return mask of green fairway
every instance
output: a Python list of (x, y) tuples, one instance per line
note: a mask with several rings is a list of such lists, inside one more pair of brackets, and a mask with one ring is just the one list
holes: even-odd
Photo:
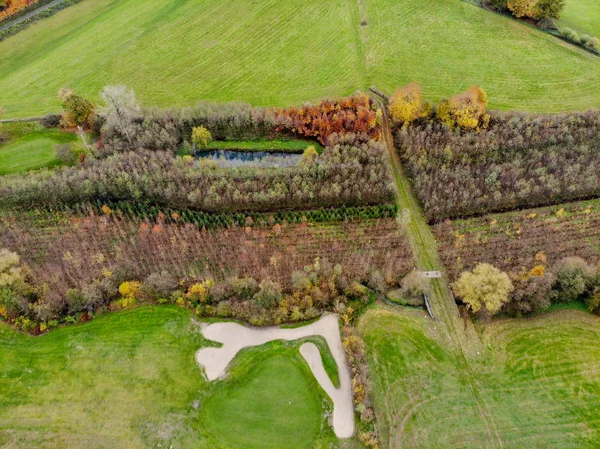
[(422, 83), (425, 95), (434, 100), (456, 93), (476, 83), (488, 92), (492, 108), (552, 111), (600, 106), (600, 58), (517, 21), (456, 0), (342, 0), (338, 2), (275, 0), (257, 2), (212, 0), (160, 2), (156, 0), (85, 0), (0, 43), (0, 104), (7, 109), (7, 116), (39, 115), (59, 110), (58, 89), (67, 86), (97, 101), (99, 92), (106, 84), (125, 83), (134, 88), (145, 105), (190, 105), (201, 99), (246, 101), (256, 105), (286, 105), (364, 90), (374, 84), (388, 91), (412, 81)]
[(561, 23), (566, 26), (574, 29), (582, 34), (586, 34), (600, 38), (600, 2), (597, 0), (570, 0), (565, 2), (565, 8), (561, 16)]
[(0, 175), (19, 172), (57, 165), (60, 163), (56, 158), (56, 145), (64, 143), (73, 143), (78, 141), (77, 135), (62, 132), (55, 130), (40, 128), (28, 133), (11, 138), (7, 143), (0, 145)]
[[(321, 398), (318, 390), (313, 388), (312, 374), (296, 348), (284, 348), (282, 343), (274, 343), (263, 349), (255, 349), (245, 352), (241, 357), (240, 362), (232, 372), (232, 380), (226, 380), (217, 387), (214, 394), (206, 401), (201, 420), (208, 431), (215, 439), (233, 447), (240, 442), (240, 435), (244, 435), (245, 448), (253, 449), (308, 448), (318, 439), (323, 423), (321, 417)], [(272, 350), (278, 345), (281, 357), (272, 358)]]
[(143, 448), (156, 447), (224, 449), (277, 448), (350, 447), (337, 441), (323, 416), (324, 409), (331, 406), (298, 350), (299, 343), (274, 343), (245, 351), (234, 360), (232, 370), (224, 380), (210, 383), (204, 379), (194, 359), (195, 353), (204, 343), (198, 324), (187, 310), (169, 306), (145, 307), (109, 314), (82, 325), (66, 327), (36, 338), (20, 334), (0, 322), (0, 448)]
[(487, 325), (481, 331), (486, 350), (475, 359), (466, 359), (455, 354), (439, 342), (440, 324), (423, 318), (423, 313), (397, 312), (380, 309), (369, 312), (363, 319), (361, 325), (369, 350), (375, 385), (376, 403), (384, 445), (390, 449), (403, 448), (554, 448), (595, 448), (600, 440), (600, 380), (597, 375), (600, 369), (600, 319), (577, 310), (559, 310), (536, 318), (497, 321)]

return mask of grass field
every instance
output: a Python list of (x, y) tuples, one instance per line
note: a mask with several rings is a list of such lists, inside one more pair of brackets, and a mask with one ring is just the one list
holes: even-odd
[(7, 134), (9, 137), (6, 143), (0, 145), (0, 175), (19, 172), (46, 167), (51, 167), (60, 163), (56, 158), (56, 145), (63, 143), (78, 143), (78, 139), (76, 135), (62, 132), (56, 130), (43, 128), (40, 126), (27, 127), (19, 126), (5, 125), (0, 129), (0, 133)]
[(369, 349), (375, 385), (376, 401), (384, 445), (390, 449), (403, 448), (552, 448), (595, 448), (600, 438), (600, 380), (597, 375), (600, 370), (600, 319), (578, 310), (558, 310), (535, 318), (495, 321), (479, 330), (486, 350), (474, 359), (459, 357), (439, 343), (438, 324), (424, 318), (424, 312), (398, 312), (380, 308), (369, 312), (360, 323)]
[(212, 383), (205, 381), (194, 359), (195, 352), (204, 344), (197, 324), (187, 310), (168, 306), (147, 307), (102, 316), (89, 323), (60, 329), (36, 338), (17, 333), (0, 322), (0, 446), (4, 448), (30, 447), (45, 448), (145, 448), (152, 447), (238, 449), (273, 448), (353, 447), (353, 442), (338, 443), (323, 417), (324, 409), (331, 407), (298, 350), (299, 343), (277, 342), (242, 352), (234, 361), (233, 369), (225, 380)]
[(462, 90), (476, 83), (488, 91), (492, 108), (552, 111), (600, 107), (600, 58), (511, 19), (456, 0), (342, 0), (338, 2), (270, 0), (260, 2), (205, 0), (194, 2), (170, 0), (85, 0), (0, 43), (0, 104), (7, 109), (7, 116), (37, 115), (59, 110), (57, 91), (66, 85), (95, 100), (105, 84), (125, 83), (134, 88), (145, 105), (189, 105), (201, 99), (242, 100), (258, 105), (288, 105), (335, 95), (346, 95), (374, 84), (388, 91), (412, 81), (422, 83), (425, 95), (434, 101)]
[(600, 38), (600, 3), (596, 0), (578, 0), (574, 1), (566, 1), (565, 8), (561, 16), (561, 23), (582, 33)]

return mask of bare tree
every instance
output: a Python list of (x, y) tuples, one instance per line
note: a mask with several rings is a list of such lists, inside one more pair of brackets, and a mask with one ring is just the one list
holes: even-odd
[(132, 133), (132, 124), (133, 120), (140, 112), (140, 108), (136, 100), (135, 92), (124, 85), (119, 85), (115, 86), (106, 86), (100, 94), (105, 106), (101, 108), (100, 113), (106, 120), (106, 126), (118, 128), (126, 138), (130, 144), (133, 144)]

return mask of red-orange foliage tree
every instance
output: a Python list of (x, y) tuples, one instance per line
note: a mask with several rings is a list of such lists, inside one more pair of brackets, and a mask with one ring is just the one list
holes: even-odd
[[(0, 7), (0, 21), (11, 16), (21, 10), (32, 4), (36, 3), (40, 0), (7, 0), (6, 5), (3, 9)], [(3, 3), (0, 1), (0, 5)]]
[(334, 100), (327, 100), (315, 105), (308, 105), (301, 107), (291, 107), (283, 109), (275, 109), (274, 113), (278, 131), (288, 131), (308, 137), (316, 137), (322, 144), (327, 145), (332, 134), (362, 134), (374, 139), (379, 138), (379, 132), (376, 115), (369, 97), (363, 94)]

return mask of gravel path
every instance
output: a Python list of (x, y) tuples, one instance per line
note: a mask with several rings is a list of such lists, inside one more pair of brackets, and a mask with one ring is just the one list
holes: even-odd
[(0, 25), (0, 32), (1, 32), (32, 17), (37, 14), (46, 10), (58, 4), (63, 2), (65, 0), (56, 0), (49, 3), (31, 11), (24, 15), (6, 23)]
[(215, 323), (203, 327), (202, 334), (209, 340), (222, 343), (222, 348), (201, 348), (196, 355), (196, 361), (205, 371), (208, 380), (213, 381), (223, 377), (226, 373), (227, 367), (241, 349), (261, 345), (274, 340), (285, 340), (290, 341), (312, 336), (320, 336), (324, 337), (337, 364), (340, 383), (340, 388), (335, 388), (325, 370), (318, 347), (311, 343), (305, 343), (300, 348), (300, 352), (307, 362), (320, 385), (333, 401), (333, 412), (332, 423), (335, 434), (340, 438), (350, 438), (354, 432), (354, 409), (352, 400), (351, 381), (350, 374), (345, 362), (345, 356), (339, 331), (337, 315), (327, 314), (317, 321), (309, 325), (291, 329), (284, 329), (276, 327), (262, 328), (251, 328), (232, 322)]

